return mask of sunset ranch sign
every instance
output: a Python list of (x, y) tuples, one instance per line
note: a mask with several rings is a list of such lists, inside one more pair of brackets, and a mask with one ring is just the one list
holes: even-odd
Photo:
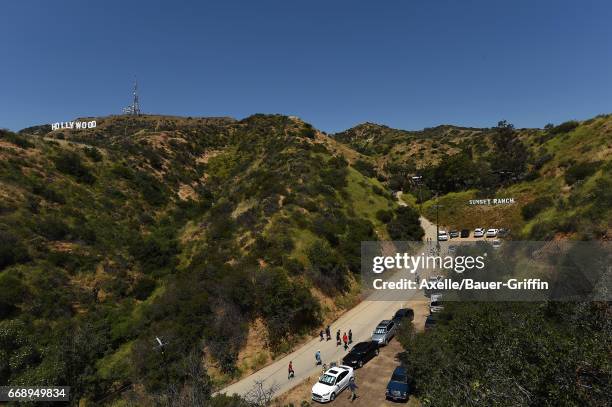
[(95, 128), (97, 124), (95, 120), (93, 121), (79, 121), (61, 122), (51, 123), (52, 131), (62, 129), (88, 129)]
[(485, 198), (483, 199), (475, 199), (469, 200), (468, 204), (471, 205), (491, 205), (510, 204), (514, 204), (516, 199), (512, 198)]

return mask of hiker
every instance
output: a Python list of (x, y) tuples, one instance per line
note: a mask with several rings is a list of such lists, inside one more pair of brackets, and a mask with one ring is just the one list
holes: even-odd
[(329, 324), (326, 328), (326, 339), (327, 341), (331, 340), (331, 334), (330, 327)]
[(345, 352), (348, 348), (348, 337), (346, 332), (345, 332), (342, 339), (343, 339), (344, 347)]
[(289, 362), (288, 371), (288, 379), (294, 378), (295, 374), (292, 364), (292, 361)]
[(322, 368), (322, 374), (324, 374), (327, 370), (327, 364), (325, 363), (323, 363)]
[(350, 380), (348, 386), (351, 391), (351, 396), (350, 394), (349, 399), (351, 399), (351, 402), (357, 398), (358, 396), (356, 392), (356, 390), (358, 387), (355, 382), (354, 376), (353, 378), (352, 376)]
[(321, 330), (319, 335), (320, 337), (320, 341), (323, 341), (324, 339), (324, 335), (323, 330)]
[(341, 341), (340, 330), (338, 330), (336, 334), (336, 338), (337, 346), (340, 346), (341, 345)]
[(352, 342), (352, 331), (353, 330), (349, 329), (348, 336), (348, 343), (351, 344), (352, 344), (353, 340)]
[(316, 364), (317, 365), (321, 365), (322, 361), (321, 357), (321, 353), (320, 350), (317, 350), (315, 354)]

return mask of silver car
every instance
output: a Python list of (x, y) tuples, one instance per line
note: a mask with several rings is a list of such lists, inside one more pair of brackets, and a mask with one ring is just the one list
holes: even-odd
[(372, 341), (378, 342), (379, 345), (387, 345), (395, 334), (396, 330), (396, 324), (391, 320), (382, 320), (375, 329), (372, 335)]

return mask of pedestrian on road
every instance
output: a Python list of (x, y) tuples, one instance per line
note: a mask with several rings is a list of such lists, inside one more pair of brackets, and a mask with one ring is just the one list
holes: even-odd
[(316, 365), (321, 365), (322, 361), (321, 357), (321, 353), (320, 350), (317, 350), (316, 354), (315, 352)]
[(344, 332), (343, 338), (344, 346), (344, 347), (345, 352), (348, 348), (348, 337), (346, 332)]
[(330, 327), (329, 324), (326, 328), (326, 337), (328, 341), (331, 340), (331, 334)]
[(351, 394), (349, 397), (350, 400), (351, 398), (351, 402), (357, 398), (358, 396), (356, 392), (358, 386), (356, 385), (354, 377), (351, 377), (351, 378), (348, 385), (350, 390), (351, 390)]
[(348, 343), (351, 344), (352, 344), (352, 331), (353, 330), (349, 329), (348, 336)]
[(336, 334), (336, 338), (337, 346), (340, 346), (341, 344), (340, 330), (338, 330)]
[(289, 362), (288, 371), (288, 380), (292, 378), (294, 378), (295, 374), (292, 363), (292, 361)]
[(324, 335), (323, 330), (321, 330), (319, 335), (320, 337), (320, 341), (323, 341), (324, 339)]

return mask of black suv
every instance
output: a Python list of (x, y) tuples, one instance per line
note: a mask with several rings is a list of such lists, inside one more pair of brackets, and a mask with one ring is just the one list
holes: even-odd
[(414, 318), (414, 312), (412, 309), (408, 308), (402, 308), (404, 309), (399, 309), (395, 314), (392, 320), (398, 326), (402, 324), (403, 320), (412, 321)]
[(462, 229), (460, 235), (461, 238), (469, 238), (470, 234), (470, 230), (468, 229)]
[(356, 344), (347, 355), (343, 359), (341, 364), (346, 365), (356, 368), (361, 368), (364, 364), (375, 356), (379, 354), (379, 346), (377, 342), (373, 341), (369, 341), (367, 342), (361, 342)]

